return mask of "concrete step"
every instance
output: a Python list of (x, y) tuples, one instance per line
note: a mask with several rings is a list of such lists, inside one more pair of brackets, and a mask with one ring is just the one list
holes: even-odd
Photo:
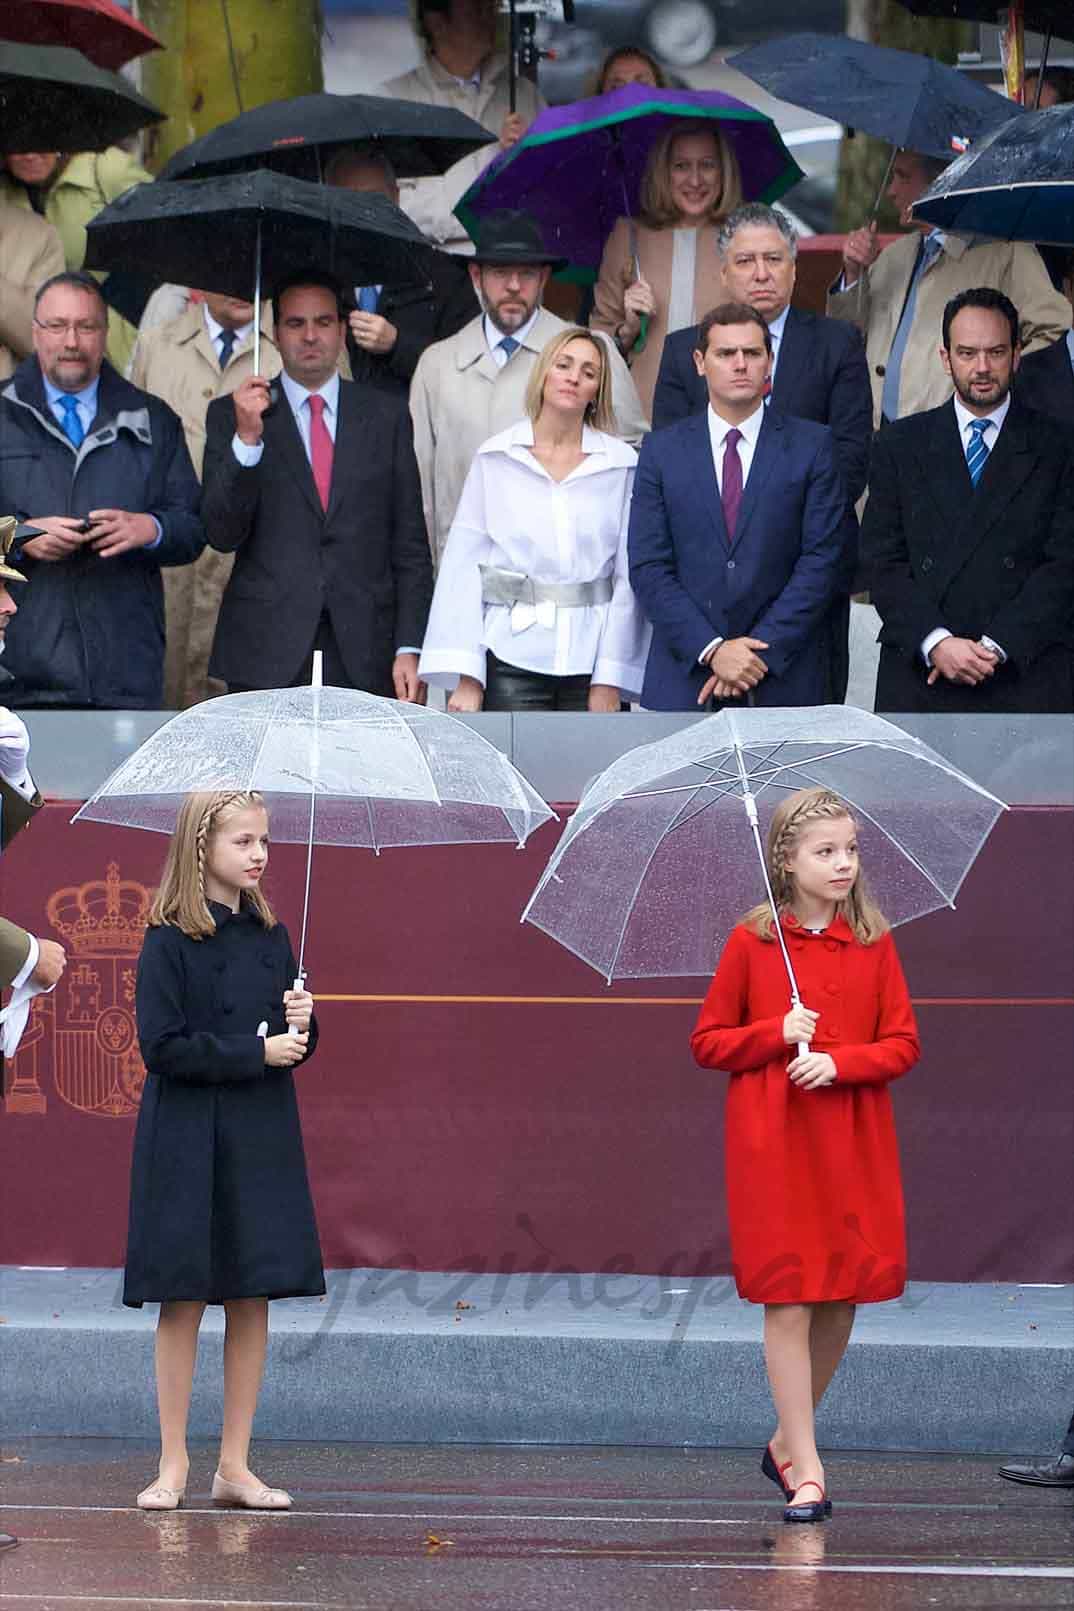
[[(691, 1446), (760, 1446), (773, 1422), (760, 1344), (761, 1310), (738, 1299), (730, 1279), (539, 1272), (508, 1275), (356, 1269), (328, 1273), (328, 1298), (273, 1303), (268, 1365), (255, 1428), (260, 1438), (397, 1443), (520, 1443)], [(900, 1300), (861, 1308), (850, 1350), (820, 1413), (819, 1440), (828, 1448), (986, 1452), (1052, 1450), (1071, 1412), (1074, 1287), (911, 1284)], [(154, 1436), (153, 1343), (156, 1309), (124, 1310), (118, 1270), (7, 1268), (0, 1271), (0, 1371), (5, 1435)], [(192, 1435), (211, 1435), (220, 1421), (223, 1315), (217, 1308), (205, 1314), (191, 1416)]]

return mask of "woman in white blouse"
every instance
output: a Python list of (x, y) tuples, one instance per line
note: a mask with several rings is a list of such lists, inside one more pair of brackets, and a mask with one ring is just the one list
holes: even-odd
[(527, 418), (480, 446), (465, 483), (439, 570), (419, 670), (420, 679), (449, 689), (448, 710), (585, 710), (611, 713), (639, 695), (651, 630), (633, 596), (627, 574), (627, 527), (636, 453), (614, 435), (608, 356), (603, 340), (580, 327), (560, 331), (543, 349), (526, 389)]

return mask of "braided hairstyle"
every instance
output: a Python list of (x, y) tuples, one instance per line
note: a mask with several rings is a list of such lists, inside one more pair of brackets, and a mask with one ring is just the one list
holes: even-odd
[[(817, 821), (853, 819), (851, 808), (834, 792), (824, 787), (814, 787), (799, 791), (783, 799), (777, 807), (769, 824), (766, 845), (766, 864), (777, 909), (782, 913), (791, 907), (794, 893), (794, 879), (786, 864), (803, 830)], [(836, 904), (836, 915), (844, 918), (861, 944), (870, 945), (888, 931), (889, 925), (871, 898), (861, 870), (845, 897)], [(742, 922), (762, 939), (774, 940), (774, 921), (771, 908), (766, 900), (746, 914)]]
[[(200, 940), (215, 935), (216, 925), (209, 908), (205, 888), (205, 866), (212, 834), (235, 812), (264, 806), (263, 796), (254, 791), (191, 792), (183, 802), (169, 847), (160, 886), (153, 901), (148, 920), (151, 926), (170, 924), (179, 928), (191, 938)], [(274, 927), (276, 919), (261, 889), (243, 891), (243, 900), (255, 910), (266, 928)]]

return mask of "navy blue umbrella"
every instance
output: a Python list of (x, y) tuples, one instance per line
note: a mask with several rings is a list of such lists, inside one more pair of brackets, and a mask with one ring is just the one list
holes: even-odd
[(1064, 246), (1074, 246), (1074, 104), (1018, 114), (948, 168), (913, 207), (913, 216), (956, 231)]
[(844, 125), (887, 140), (895, 146), (933, 157), (948, 157), (997, 128), (1011, 117), (1014, 103), (928, 56), (873, 45), (846, 37), (801, 33), (772, 39), (730, 57), (729, 63), (777, 98), (809, 110)]

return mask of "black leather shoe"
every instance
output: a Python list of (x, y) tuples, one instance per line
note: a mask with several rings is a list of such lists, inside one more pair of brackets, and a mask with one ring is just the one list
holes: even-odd
[(1074, 1488), (1074, 1454), (1062, 1453), (1052, 1460), (1038, 1463), (1008, 1463), (999, 1467), (1000, 1476), (1013, 1482), (1050, 1487)]
[(16, 1546), (19, 1542), (16, 1536), (6, 1533), (0, 1532), (0, 1550)]

